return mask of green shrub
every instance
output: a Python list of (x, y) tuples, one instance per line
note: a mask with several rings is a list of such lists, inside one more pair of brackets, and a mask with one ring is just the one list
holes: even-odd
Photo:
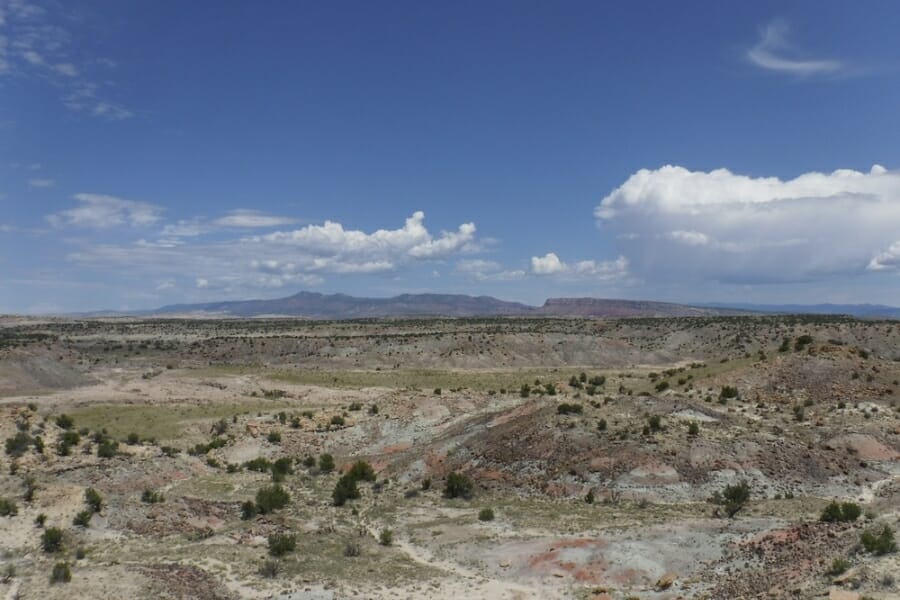
[(73, 523), (75, 526), (84, 527), (84, 528), (89, 527), (91, 518), (94, 514), (88, 510), (84, 510), (77, 513), (73, 519)]
[(335, 415), (331, 417), (330, 421), (331, 425), (336, 426), (344, 426), (345, 424), (345, 420), (343, 416), (339, 415)]
[(293, 459), (289, 457), (281, 457), (274, 462), (271, 466), (272, 477), (274, 481), (282, 481), (286, 475), (293, 474)]
[(34, 521), (35, 526), (39, 528), (43, 528), (45, 524), (47, 518), (45, 514), (43, 513), (39, 513), (36, 517)]
[(660, 381), (660, 382), (656, 384), (655, 389), (658, 392), (662, 392), (666, 390), (670, 387), (670, 385), (668, 381)]
[(595, 495), (593, 490), (589, 490), (587, 494), (585, 495), (584, 499), (585, 503), (589, 504), (593, 504), (595, 500)]
[(722, 386), (719, 396), (720, 400), (725, 400), (733, 398), (739, 398), (739, 392), (737, 388), (732, 386)]
[(63, 537), (63, 533), (61, 529), (55, 527), (51, 527), (44, 530), (44, 531), (41, 537), (41, 545), (44, 552), (49, 553), (58, 552), (62, 547)]
[(837, 576), (842, 574), (848, 570), (851, 565), (848, 561), (842, 558), (835, 558), (826, 574), (832, 576)]
[(383, 546), (390, 546), (393, 541), (393, 532), (387, 528), (383, 528), (379, 534), (379, 543)]
[(852, 522), (858, 519), (862, 512), (860, 506), (852, 502), (839, 503), (834, 500), (825, 507), (819, 519), (824, 522)]
[(127, 435), (126, 439), (126, 443), (130, 445), (138, 445), (140, 442), (140, 438), (138, 434), (134, 432), (132, 432)]
[(314, 457), (310, 456), (306, 456), (303, 460), (303, 465), (307, 468), (311, 468), (315, 466), (316, 465), (316, 461)]
[(97, 456), (101, 458), (114, 458), (118, 453), (118, 442), (108, 438), (104, 438), (99, 444), (97, 450)]
[(688, 434), (691, 436), (697, 436), (699, 433), (699, 426), (697, 422), (691, 422), (688, 429)]
[(259, 489), (256, 495), (256, 505), (260, 514), (266, 514), (285, 507), (290, 502), (290, 495), (284, 488), (276, 484)]
[(809, 345), (813, 343), (813, 337), (805, 334), (798, 337), (795, 343), (794, 347), (795, 351), (801, 351), (804, 347)]
[(712, 502), (722, 506), (729, 519), (733, 517), (748, 503), (750, 496), (750, 490), (749, 485), (745, 479), (736, 484), (726, 486), (722, 492), (716, 492), (711, 499)]
[(661, 417), (658, 415), (651, 415), (648, 420), (648, 425), (651, 431), (655, 432), (660, 430), (662, 426), (661, 425)]
[(376, 479), (376, 475), (371, 465), (364, 461), (356, 461), (347, 473), (348, 476), (352, 477), (358, 481), (365, 481), (374, 482)]
[(325, 473), (333, 471), (335, 467), (335, 462), (333, 456), (330, 454), (326, 453), (319, 456), (319, 470)]
[(5, 440), (5, 448), (6, 454), (15, 457), (20, 457), (26, 452), (29, 446), (33, 443), (33, 439), (27, 433), (19, 431), (12, 437)]
[(897, 544), (894, 538), (894, 532), (889, 526), (884, 525), (880, 531), (866, 531), (861, 536), (860, 541), (866, 551), (880, 556), (897, 551)]
[(493, 521), (495, 517), (494, 511), (490, 508), (484, 508), (479, 511), (478, 518), (481, 521)]
[(268, 442), (274, 444), (281, 444), (281, 434), (276, 431), (271, 431), (267, 437)]
[(841, 504), (844, 521), (851, 522), (856, 521), (862, 513), (862, 509), (859, 505), (852, 502), (845, 502)]
[(473, 495), (474, 485), (470, 478), (463, 474), (455, 472), (451, 472), (447, 477), (444, 490), (444, 496), (447, 498), (459, 498), (470, 499)]
[(241, 517), (243, 520), (247, 520), (251, 519), (257, 515), (258, 513), (257, 507), (253, 501), (247, 500), (241, 504)]
[(142, 494), (141, 499), (142, 502), (150, 504), (160, 503), (164, 502), (164, 497), (162, 493), (147, 489), (145, 489)]
[(530, 396), (530, 385), (526, 383), (521, 386), (520, 391), (520, 396), (524, 398), (526, 398)]
[(270, 555), (276, 557), (280, 557), (295, 550), (296, 546), (296, 536), (292, 534), (271, 533), (268, 537), (268, 550)]
[(583, 412), (583, 408), (581, 404), (573, 403), (567, 403), (563, 402), (565, 403), (560, 403), (557, 407), (557, 414), (563, 415), (574, 414), (580, 414)]
[(85, 490), (84, 498), (86, 503), (92, 512), (98, 513), (102, 510), (103, 504), (103, 497), (93, 488), (89, 488)]
[(61, 428), (66, 430), (71, 429), (74, 425), (74, 420), (69, 415), (63, 414), (56, 417), (55, 421), (57, 426)]
[(18, 514), (18, 508), (16, 503), (12, 500), (8, 499), (4, 497), (0, 497), (0, 516), (14, 516)]
[(23, 484), (24, 490), (23, 497), (24, 501), (30, 503), (34, 500), (37, 488), (37, 484), (35, 478), (29, 475), (24, 478)]
[(246, 462), (242, 465), (247, 469), (252, 471), (261, 472), (267, 472), (272, 468), (272, 464), (269, 460), (264, 457), (258, 457)]
[(355, 478), (345, 474), (337, 482), (333, 491), (332, 497), (334, 506), (343, 506), (349, 500), (357, 499), (361, 496), (357, 486), (357, 481)]
[(55, 564), (52, 570), (50, 580), (51, 584), (62, 583), (67, 583), (71, 581), (71, 571), (68, 562), (60, 562)]

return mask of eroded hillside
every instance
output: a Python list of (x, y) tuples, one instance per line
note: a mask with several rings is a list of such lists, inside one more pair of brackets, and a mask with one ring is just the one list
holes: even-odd
[(527, 318), (319, 322), (291, 320), (8, 320), (0, 330), (0, 437), (8, 441), (0, 463), (0, 528), (4, 541), (2, 592), (9, 597), (316, 598), (837, 598), (896, 598), (900, 559), (885, 536), (898, 529), (900, 513), (900, 325), (835, 317), (710, 317), (704, 318), (601, 320)]

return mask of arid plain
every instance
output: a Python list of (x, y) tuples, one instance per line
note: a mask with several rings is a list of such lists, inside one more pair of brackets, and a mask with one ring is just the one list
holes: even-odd
[(526, 318), (317, 321), (294, 319), (46, 319), (7, 317), (0, 324), (0, 435), (7, 443), (0, 460), (0, 593), (7, 598), (260, 598), (305, 599), (382, 598), (898, 598), (900, 558), (892, 541), (900, 513), (900, 323), (839, 317), (747, 316), (627, 319)]

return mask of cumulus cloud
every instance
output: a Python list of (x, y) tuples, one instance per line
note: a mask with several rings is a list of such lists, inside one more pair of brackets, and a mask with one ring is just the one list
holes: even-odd
[(69, 226), (102, 229), (125, 225), (136, 227), (152, 225), (161, 219), (162, 208), (149, 203), (123, 199), (108, 195), (89, 193), (79, 193), (72, 197), (80, 203), (77, 207), (47, 216), (48, 222), (57, 227)]
[(551, 275), (607, 280), (624, 277), (628, 272), (628, 261), (624, 256), (620, 256), (614, 260), (606, 261), (584, 260), (571, 263), (563, 262), (555, 253), (551, 252), (541, 257), (531, 257), (531, 270), (534, 275)]
[(889, 248), (875, 256), (870, 262), (867, 268), (874, 271), (891, 270), (896, 270), (900, 269), (900, 239), (891, 244)]
[(310, 225), (293, 231), (279, 232), (248, 238), (250, 242), (284, 247), (284, 251), (302, 256), (308, 269), (342, 272), (369, 272), (394, 269), (398, 264), (416, 260), (436, 260), (446, 258), (456, 253), (476, 250), (475, 237), (476, 226), (472, 223), (461, 224), (456, 232), (443, 232), (436, 238), (424, 227), (424, 212), (418, 211), (406, 220), (402, 228), (391, 230), (382, 229), (371, 233), (355, 230), (347, 230), (339, 223), (327, 221), (322, 225)]
[[(124, 269), (151, 274), (158, 278), (186, 278), (195, 282), (202, 278), (206, 287), (280, 287), (293, 284), (318, 284), (324, 274), (359, 274), (393, 272), (411, 264), (445, 260), (478, 249), (474, 224), (461, 224), (457, 230), (433, 235), (424, 225), (424, 214), (416, 211), (401, 228), (368, 232), (344, 228), (342, 224), (330, 221), (293, 230), (235, 238), (224, 241), (195, 241), (189, 236), (174, 236), (154, 241), (141, 240), (131, 245), (87, 244), (69, 255), (70, 260), (81, 265), (107, 269)], [(192, 223), (184, 222), (163, 231), (173, 235), (176, 226), (187, 230)], [(86, 218), (79, 215), (78, 220), (84, 222)]]
[[(603, 199), (594, 211), (601, 228), (612, 233), (633, 274), (659, 280), (714, 280), (733, 283), (794, 282), (892, 268), (900, 224), (900, 173), (875, 166), (868, 173), (842, 169), (829, 173), (808, 173), (786, 182), (774, 177), (747, 177), (722, 169), (698, 173), (675, 165), (653, 170), (641, 169)], [(539, 264), (540, 268), (553, 268), (552, 260)]]
[(845, 69), (846, 65), (840, 61), (829, 59), (800, 59), (796, 54), (788, 40), (789, 27), (787, 23), (779, 19), (770, 23), (761, 30), (759, 40), (754, 46), (747, 50), (747, 57), (750, 62), (757, 66), (767, 70), (804, 76), (826, 74), (833, 74)]

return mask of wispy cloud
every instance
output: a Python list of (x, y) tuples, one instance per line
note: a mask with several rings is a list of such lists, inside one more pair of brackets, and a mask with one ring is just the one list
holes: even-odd
[(113, 85), (104, 74), (96, 72), (108, 70), (114, 63), (110, 60), (81, 56), (71, 49), (81, 47), (75, 35), (65, 27), (61, 26), (58, 11), (52, 12), (37, 3), (26, 0), (0, 0), (0, 76), (15, 75), (47, 83), (59, 89), (63, 105), (70, 110), (108, 120), (122, 120), (132, 117), (134, 112), (110, 98)]
[(499, 263), (492, 261), (480, 259), (467, 259), (461, 260), (456, 263), (455, 271), (471, 278), (477, 281), (512, 281), (524, 278), (526, 274), (524, 270), (516, 269), (504, 269)]
[(85, 228), (102, 229), (125, 225), (135, 227), (151, 225), (161, 220), (162, 208), (149, 203), (123, 199), (107, 195), (88, 193), (80, 193), (73, 196), (79, 205), (74, 208), (50, 215), (46, 217), (48, 222), (55, 227), (64, 227), (68, 226)]
[(847, 65), (843, 61), (832, 59), (819, 59), (801, 58), (788, 39), (790, 28), (787, 22), (776, 19), (761, 29), (759, 41), (752, 47), (748, 49), (746, 55), (748, 60), (755, 65), (766, 70), (803, 76), (837, 74), (847, 69)]
[(297, 219), (286, 217), (267, 215), (255, 210), (243, 209), (240, 209), (229, 212), (226, 216), (216, 219), (212, 224), (222, 227), (247, 228), (261, 228), (288, 225), (296, 223)]
[(43, 189), (50, 188), (54, 187), (55, 183), (54, 179), (44, 178), (33, 178), (28, 180), (28, 187), (36, 189)]
[(194, 237), (208, 234), (225, 229), (263, 229), (298, 223), (299, 219), (290, 217), (266, 214), (256, 210), (248, 209), (235, 209), (218, 218), (211, 220), (207, 220), (203, 218), (196, 218), (179, 221), (165, 225), (162, 232), (162, 236), (171, 238)]

